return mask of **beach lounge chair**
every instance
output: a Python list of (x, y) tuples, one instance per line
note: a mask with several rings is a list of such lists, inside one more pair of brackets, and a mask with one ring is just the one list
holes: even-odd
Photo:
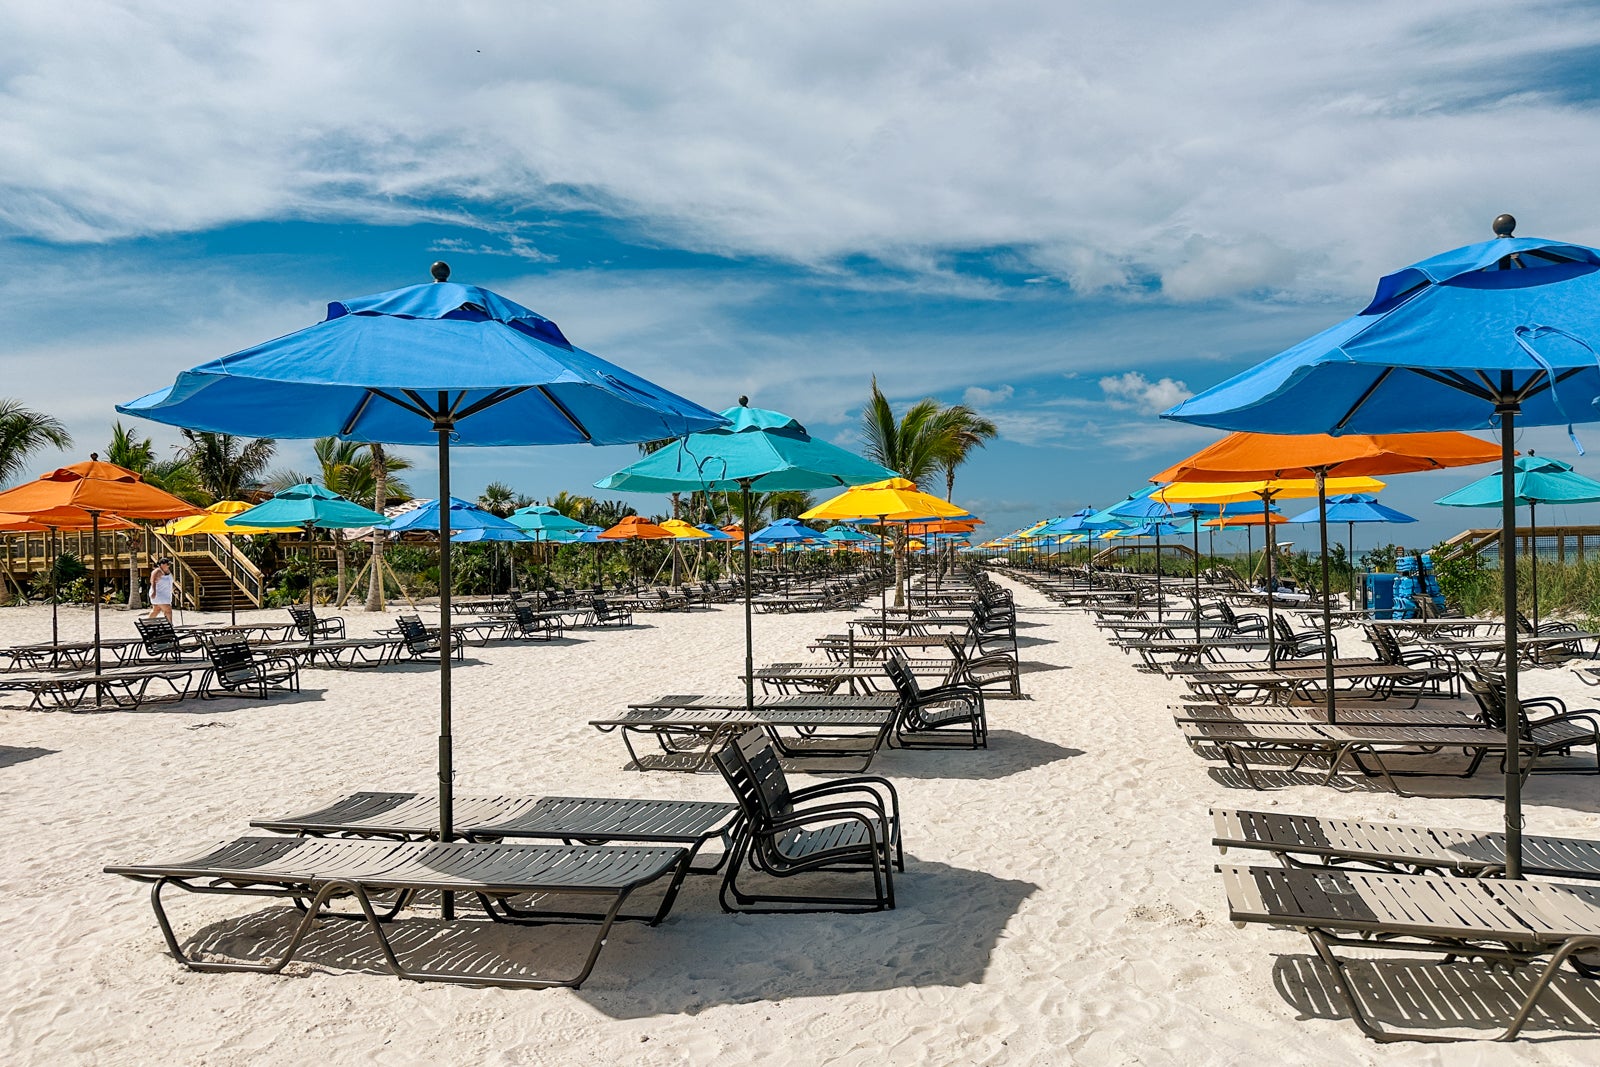
[(592, 601), (590, 624), (596, 626), (631, 626), (633, 621), (632, 610), (625, 606), (614, 604), (596, 595)]
[(213, 685), (227, 692), (261, 696), (264, 700), (274, 691), (299, 691), (299, 662), (292, 656), (270, 653), (257, 658), (255, 651), (243, 637), (223, 634), (206, 642), (210, 665), (200, 681), (199, 692), (202, 697), (214, 696)]
[(922, 689), (903, 655), (897, 650), (890, 655), (884, 666), (900, 697), (900, 706), (893, 734), (893, 743), (903, 748), (987, 747), (987, 726), (983, 695), (976, 687), (952, 684)]
[(562, 635), (562, 619), (559, 613), (537, 613), (530, 604), (519, 603), (512, 606), (508, 627), (510, 634), (525, 639), (539, 639), (546, 640), (558, 638)]
[(287, 607), (296, 630), (300, 635), (310, 640), (325, 637), (341, 638), (345, 636), (345, 620), (341, 617), (318, 618), (313, 607), (302, 605)]
[(154, 618), (135, 618), (135, 625), (143, 642), (144, 654), (153, 660), (181, 659), (186, 652), (202, 652), (205, 647), (205, 637), (197, 633), (178, 634), (170, 620), (158, 617)]
[[(893, 874), (904, 867), (898, 795), (890, 782), (879, 777), (857, 777), (794, 790), (787, 782), (778, 753), (763, 730), (752, 729), (725, 743), (715, 754), (715, 761), (738, 801), (743, 818), (722, 884), (720, 900), (725, 911), (878, 911), (895, 907)], [(777, 879), (860, 873), (870, 876), (870, 894), (775, 894), (740, 882), (747, 871)]]
[[(1286, 867), (1353, 865), (1396, 873), (1440, 873), (1474, 877), (1499, 877), (1505, 867), (1505, 835), (1499, 831), (1479, 831), (1232, 809), (1213, 809), (1214, 843), (1225, 853), (1230, 848), (1266, 851)], [(1523, 835), (1523, 874), (1560, 879), (1600, 880), (1600, 840)]]
[[(754, 710), (746, 710), (744, 697), (669, 696), (652, 704), (631, 706), (625, 713), (589, 720), (601, 733), (620, 732), (630, 757), (629, 766), (641, 771), (666, 770), (694, 772), (710, 769), (717, 746), (753, 727), (764, 728), (784, 759), (861, 762), (857, 770), (865, 771), (887, 740), (898, 716), (898, 694), (866, 694), (861, 696), (805, 694), (757, 697)], [(661, 751), (641, 754), (633, 745), (634, 737), (650, 738)], [(791, 737), (780, 730), (794, 731)]]
[(1565, 962), (1588, 979), (1600, 975), (1577, 954), (1600, 947), (1600, 887), (1553, 882), (1369, 872), (1349, 869), (1221, 866), (1230, 915), (1234, 923), (1263, 923), (1302, 930), (1330, 971), (1355, 1024), (1369, 1037), (1380, 1042), (1452, 1040), (1444, 1034), (1383, 1029), (1364, 1009), (1354, 980), (1336, 949), (1437, 954), (1448, 964), (1465, 959), (1515, 966), (1545, 961), (1498, 1041), (1514, 1039), (1526, 1024), (1539, 999)]
[[(253, 837), (219, 845), (201, 854), (178, 862), (107, 866), (106, 872), (153, 884), (150, 900), (171, 954), (191, 970), (278, 973), (289, 963), (319, 918), (363, 920), (393, 974), (409, 980), (528, 988), (577, 987), (589, 976), (613, 922), (621, 918), (658, 924), (669, 911), (688, 868), (688, 850), (681, 848), (370, 841), (295, 837)], [(476, 896), (486, 917), (498, 923), (596, 922), (595, 935), (578, 970), (568, 977), (554, 977), (541, 972), (511, 974), (502, 967), (454, 970), (434, 960), (413, 964), (404, 963), (384, 928), (418, 890)], [(162, 903), (162, 892), (170, 886), (198, 894), (252, 895), (294, 901), (304, 912), (279, 957), (262, 962), (204, 959), (184, 950)], [(665, 881), (661, 904), (652, 913), (622, 914), (623, 905), (637, 888)], [(551, 909), (550, 896), (598, 899), (600, 909), (582, 912)], [(353, 895), (360, 915), (344, 916), (324, 909), (331, 898)], [(513, 910), (503, 905), (511, 897), (536, 894), (539, 911)], [(398, 901), (381, 916), (373, 896), (398, 892)]]
[[(694, 873), (715, 873), (731, 848), (731, 834), (739, 808), (731, 802), (605, 798), (499, 796), (457, 796), (453, 798), (455, 828), (461, 839), (478, 841), (553, 840), (568, 844), (628, 843), (687, 847), (691, 862), (707, 842), (720, 838), (724, 850), (712, 867), (690, 870)], [(371, 838), (412, 841), (437, 840), (440, 818), (436, 794), (367, 791), (349, 794), (307, 811), (250, 821), (251, 828), (309, 836)]]
[[(98, 675), (92, 669), (36, 674), (0, 674), (0, 689), (30, 693), (29, 709), (37, 710), (78, 710), (92, 699), (109, 700), (114, 708), (133, 708), (149, 702), (182, 700), (190, 694), (194, 673), (206, 669), (202, 663), (164, 663), (123, 666), (107, 666)], [(152, 682), (163, 682), (167, 689), (154, 698), (149, 693)]]
[[(438, 655), (440, 651), (440, 640), (439, 631), (426, 626), (419, 615), (398, 615), (397, 626), (401, 635), (404, 654), (413, 659)], [(452, 631), (452, 655), (459, 660), (464, 658), (464, 642)]]

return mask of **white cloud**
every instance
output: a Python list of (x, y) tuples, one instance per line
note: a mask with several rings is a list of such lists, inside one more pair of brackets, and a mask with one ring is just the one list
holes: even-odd
[(965, 405), (981, 412), (990, 407), (1006, 403), (1015, 395), (1015, 388), (1009, 384), (1005, 384), (995, 389), (973, 386), (964, 390), (962, 401)]
[(1193, 395), (1184, 382), (1165, 377), (1152, 381), (1139, 372), (1131, 371), (1122, 374), (1100, 378), (1098, 383), (1109, 405), (1119, 409), (1136, 411), (1145, 414), (1158, 414)]
[(1579, 174), (1593, 172), (1600, 149), (1600, 113), (1526, 79), (1600, 42), (1600, 10), (1575, 4), (1508, 9), (1494, 0), (1416, 0), (1409, 4), (1202, 6), (1168, 0), (1126, 9), (1002, 0), (978, 8), (948, 0), (721, 5), (699, 9), (618, 2), (505, 8), (395, 0), (378, 20), (363, 5), (164, 3), (11, 6), (0, 50), (0, 230), (55, 241), (94, 241), (289, 216), (376, 221), (479, 217), (486, 228), (574, 206), (628, 219), (650, 239), (707, 252), (783, 258), (830, 270), (865, 255), (958, 289), (951, 253), (1014, 247), (1025, 275), (1065, 279), (1077, 289), (1193, 302), (1260, 290), (1350, 296), (1396, 265), (1482, 235), (1497, 210), (1535, 207), (1524, 229), (1596, 242), (1600, 232)]

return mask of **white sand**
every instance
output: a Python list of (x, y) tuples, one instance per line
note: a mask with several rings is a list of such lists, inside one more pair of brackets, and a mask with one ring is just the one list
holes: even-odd
[[(308, 671), (299, 699), (194, 701), (147, 712), (72, 714), (0, 709), (0, 1019), (0, 1063), (850, 1064), (1600, 1063), (1600, 998), (1582, 982), (1560, 981), (1569, 1006), (1540, 1014), (1531, 1040), (1514, 1045), (1376, 1046), (1304, 980), (1310, 946), (1300, 934), (1227, 924), (1207, 810), (1217, 804), (1492, 828), (1499, 822), (1493, 774), (1462, 784), (1421, 782), (1430, 799), (1299, 785), (1258, 794), (1222, 783), (1184, 744), (1165, 707), (1179, 689), (1104, 645), (1087, 621), (1019, 590), (1029, 701), (992, 701), (993, 748), (985, 752), (887, 752), (874, 767), (901, 789), (909, 856), (896, 912), (864, 915), (727, 916), (715, 905), (715, 879), (692, 879), (663, 926), (619, 925), (582, 990), (525, 991), (411, 984), (383, 973), (355, 927), (330, 921), (282, 976), (189, 973), (165, 952), (142, 886), (100, 872), (106, 863), (172, 857), (245, 832), (249, 817), (285, 813), (351, 789), (432, 789), (436, 728), (434, 669), (418, 666), (360, 672)], [(691, 615), (645, 616), (634, 630), (580, 632), (567, 644), (476, 648), (456, 675), (457, 792), (722, 798), (719, 777), (625, 771), (622, 743), (585, 725), (590, 716), (662, 692), (735, 691), (741, 614), (726, 607)], [(209, 931), (211, 942), (246, 954), (283, 929), (280, 909), (254, 899), (177, 896), (180, 932)], [(1536, 779), (1527, 790), (1530, 831), (1599, 835), (1597, 778)], [(426, 919), (407, 922), (407, 935), (529, 962), (538, 947), (576, 945), (568, 934), (534, 930), (444, 931)], [(804, 658), (806, 638), (842, 626), (835, 615), (757, 616), (758, 659)], [(0, 610), (0, 642), (48, 637), (48, 611)], [(1422, 1009), (1506, 995), (1524, 979), (1467, 977), (1457, 992)], [(1586, 695), (1567, 672), (1534, 673), (1524, 692)], [(65, 610), (64, 634), (88, 633), (87, 612)], [(107, 612), (106, 634), (132, 634), (127, 613)], [(1407, 988), (1425, 991), (1438, 968), (1422, 968)], [(352, 611), (353, 632), (379, 621)]]

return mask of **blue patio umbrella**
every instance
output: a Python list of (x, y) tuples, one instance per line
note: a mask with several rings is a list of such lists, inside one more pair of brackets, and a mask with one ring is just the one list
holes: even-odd
[[(1161, 539), (1164, 533), (1171, 537), (1176, 530), (1175, 520), (1180, 521), (1203, 515), (1215, 515), (1215, 509), (1207, 510), (1207, 505), (1167, 502), (1153, 497), (1163, 486), (1151, 485), (1137, 491), (1124, 500), (1108, 508), (1103, 512), (1109, 517), (1140, 526), (1128, 532), (1133, 536), (1154, 536), (1156, 548), (1156, 604), (1159, 621), (1163, 618), (1161, 555)], [(1194, 577), (1197, 635), (1199, 604), (1198, 524), (1191, 522), (1184, 526), (1181, 533), (1193, 533), (1195, 540)], [(1095, 516), (1090, 516), (1081, 522), (1091, 522)]]
[(814, 544), (823, 539), (821, 534), (798, 520), (791, 518), (777, 519), (766, 527), (750, 535), (749, 541), (756, 544)]
[(604, 531), (604, 527), (589, 525), (575, 535), (575, 541), (580, 543), (613, 544), (620, 542), (604, 539), (598, 536)]
[[(382, 514), (357, 504), (330, 490), (307, 480), (284, 489), (256, 506), (227, 517), (224, 521), (225, 526), (258, 527), (278, 527), (299, 526), (305, 530), (308, 541), (312, 538), (312, 529), (349, 529), (380, 525), (386, 520)], [(312, 604), (315, 576), (313, 572), (307, 588), (307, 605)]]
[(514, 527), (510, 529), (498, 527), (476, 527), (468, 529), (458, 529), (450, 537), (451, 543), (533, 543), (537, 540), (534, 534)]
[[(117, 407), (120, 412), (186, 428), (260, 437), (309, 438), (333, 435), (349, 441), (437, 445), (439, 460), (439, 498), (449, 498), (450, 445), (629, 444), (677, 436), (721, 425), (720, 416), (571, 344), (554, 322), (485, 288), (448, 282), (448, 265), (433, 264), (435, 282), (330, 304), (324, 322), (183, 371), (171, 386)], [(453, 839), (451, 656), (440, 654), (439, 790), (441, 839)], [(448, 553), (442, 555), (440, 580), (440, 648), (451, 648), (451, 578)], [(440, 509), (440, 540), (448, 538), (447, 509)]]
[(714, 525), (709, 523), (699, 524), (694, 527), (707, 534), (710, 539), (714, 541), (733, 541), (732, 536)]
[(450, 497), (447, 516), (439, 515), (439, 500), (432, 500), (381, 523), (384, 528), (394, 532), (427, 532), (437, 534), (447, 521), (450, 531), (465, 531), (485, 529), (506, 533), (523, 532), (517, 525), (471, 502)]
[(1520, 878), (1522, 863), (1517, 627), (1509, 625), (1516, 609), (1514, 451), (1515, 425), (1565, 425), (1600, 418), (1593, 404), (1600, 391), (1600, 249), (1544, 239), (1512, 237), (1516, 220), (1504, 214), (1494, 220), (1495, 239), (1444, 253), (1385, 276), (1364, 311), (1169, 410), (1162, 417), (1223, 429), (1276, 433), (1359, 434), (1498, 428), (1502, 447), (1502, 561), (1505, 617), (1506, 789), (1507, 875)]
[[(1417, 519), (1379, 503), (1370, 493), (1337, 494), (1329, 500), (1325, 519), (1330, 523), (1342, 521), (1348, 523), (1348, 540), (1347, 557), (1350, 567), (1351, 579), (1350, 594), (1353, 600), (1355, 594), (1354, 581), (1355, 575), (1353, 549), (1354, 526), (1359, 523), (1415, 523)], [(1290, 523), (1303, 524), (1320, 524), (1322, 516), (1316, 507), (1285, 520)]]
[[(1571, 465), (1561, 461), (1535, 455), (1530, 451), (1529, 455), (1516, 458), (1512, 482), (1515, 504), (1529, 506), (1531, 543), (1535, 546), (1530, 561), (1534, 630), (1539, 629), (1536, 507), (1540, 504), (1574, 504), (1600, 501), (1600, 483), (1575, 472)], [(1458, 507), (1502, 507), (1503, 480), (1497, 472), (1438, 499), (1437, 504)]]
[[(721, 412), (726, 424), (693, 433), (642, 458), (594, 484), (599, 488), (638, 492), (739, 492), (743, 506), (743, 523), (752, 523), (751, 492), (802, 491), (859, 485), (895, 477), (894, 472), (828, 442), (811, 437), (799, 421), (783, 413), (749, 406), (748, 398), (740, 396), (738, 405)], [(748, 541), (742, 541), (746, 624), (746, 681), (747, 707), (753, 707), (753, 631), (751, 598), (752, 560)]]

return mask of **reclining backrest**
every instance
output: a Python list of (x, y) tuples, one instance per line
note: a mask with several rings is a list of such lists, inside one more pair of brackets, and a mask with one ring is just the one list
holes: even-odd
[(748, 731), (725, 745), (714, 754), (714, 760), (754, 829), (765, 832), (774, 821), (791, 811), (791, 792), (777, 755), (763, 729), (757, 728)]
[(1279, 637), (1284, 641), (1292, 644), (1297, 642), (1298, 638), (1292, 629), (1287, 620), (1282, 614), (1275, 615), (1275, 626)]
[[(1506, 724), (1506, 710), (1504, 680), (1502, 676), (1475, 668), (1469, 673), (1463, 675), (1463, 681), (1478, 704), (1486, 724), (1495, 729), (1504, 731)], [(1524, 738), (1531, 736), (1531, 726), (1524, 710), (1519, 707), (1519, 733)]]
[(434, 635), (430, 633), (420, 617), (415, 615), (398, 615), (397, 623), (406, 644), (411, 652), (424, 652), (431, 651), (438, 646)]
[(538, 625), (531, 605), (523, 603), (516, 603), (512, 608), (514, 618), (518, 627), (524, 629), (531, 629)]
[(301, 605), (299, 606), (289, 606), (287, 609), (291, 615), (292, 622), (301, 635), (309, 637), (313, 635), (318, 622), (313, 608)]
[(914, 674), (899, 649), (893, 649), (885, 662), (885, 670), (901, 699), (914, 702), (920, 693), (920, 687)]
[(135, 619), (136, 627), (145, 645), (147, 651), (152, 655), (161, 655), (178, 651), (179, 638), (171, 622), (164, 618), (143, 619)]
[(208, 641), (207, 648), (214, 672), (225, 687), (231, 687), (254, 678), (256, 673), (253, 653), (246, 639), (238, 636), (219, 636)]

